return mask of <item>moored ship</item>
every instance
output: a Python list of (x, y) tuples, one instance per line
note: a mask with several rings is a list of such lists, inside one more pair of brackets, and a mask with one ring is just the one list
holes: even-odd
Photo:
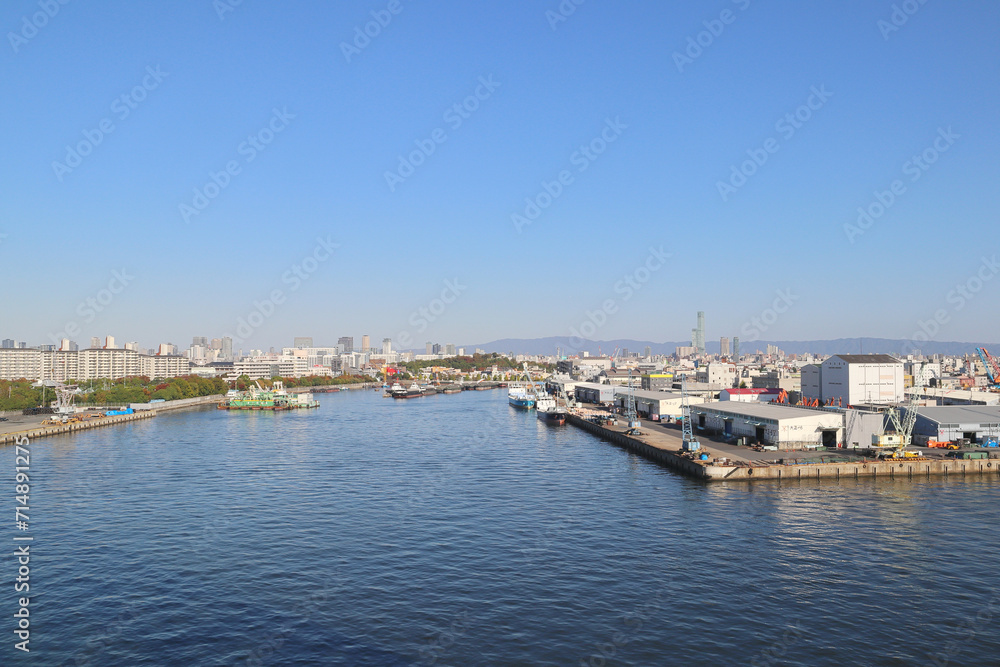
[(271, 389), (265, 389), (255, 382), (255, 386), (244, 391), (230, 390), (223, 401), (218, 404), (218, 409), (237, 410), (268, 410), (275, 411), (319, 407), (319, 402), (314, 399), (311, 393), (290, 394), (285, 390), (281, 381), (275, 381)]
[(535, 394), (526, 387), (518, 386), (511, 386), (508, 391), (508, 401), (511, 406), (526, 409), (530, 409), (534, 407), (535, 403)]
[(547, 423), (555, 425), (565, 425), (568, 412), (567, 409), (558, 405), (555, 399), (547, 394), (538, 395), (536, 402), (536, 416)]

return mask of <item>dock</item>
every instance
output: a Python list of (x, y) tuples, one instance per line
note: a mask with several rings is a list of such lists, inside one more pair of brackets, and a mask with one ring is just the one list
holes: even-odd
[(832, 478), (871, 478), (906, 479), (935, 476), (1000, 475), (1000, 458), (979, 459), (919, 458), (888, 460), (874, 460), (858, 456), (845, 450), (830, 454), (831, 458), (857, 459), (824, 462), (790, 459), (764, 460), (764, 456), (789, 456), (792, 452), (768, 452), (759, 454), (745, 447), (702, 441), (698, 455), (707, 455), (706, 461), (681, 449), (682, 440), (680, 431), (655, 422), (644, 423), (639, 430), (642, 435), (626, 435), (627, 427), (623, 425), (598, 425), (585, 417), (586, 412), (574, 408), (568, 417), (568, 423), (588, 431), (629, 451), (699, 480), (708, 481), (792, 480)]
[(43, 426), (40, 424), (21, 430), (0, 433), (0, 445), (14, 444), (24, 438), (31, 440), (43, 437), (114, 425), (139, 420), (152, 418), (156, 415), (156, 411), (150, 410), (123, 415), (119, 415), (107, 417), (93, 418), (86, 421)]

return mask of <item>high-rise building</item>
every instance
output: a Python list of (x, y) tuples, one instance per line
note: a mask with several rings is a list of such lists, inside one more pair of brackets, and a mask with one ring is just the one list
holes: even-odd
[(351, 354), (354, 350), (354, 341), (353, 336), (345, 336), (338, 339), (338, 343), (342, 348), (342, 352), (345, 354)]
[(293, 342), (293, 347), (300, 349), (309, 348), (314, 347), (312, 337), (294, 337)]
[(361, 338), (361, 352), (369, 352), (371, 349), (370, 339), (370, 335), (364, 333)]
[(438, 343), (434, 343), (432, 346), (431, 350), (431, 354), (438, 355), (442, 353), (442, 346)]
[(391, 338), (384, 338), (382, 342), (382, 352), (385, 356), (392, 353), (392, 343)]
[(694, 344), (699, 354), (705, 354), (705, 330), (704, 311), (698, 311), (697, 316), (697, 343)]
[(720, 356), (725, 357), (730, 356), (730, 342), (728, 337), (721, 337), (720, 342)]
[(223, 360), (229, 361), (233, 360), (232, 337), (226, 336), (221, 339), (221, 351), (220, 355)]
[(102, 347), (101, 342), (99, 337), (91, 337), (90, 342), (90, 349), (98, 349)]
[(449, 356), (455, 356), (456, 352), (456, 346), (452, 343), (448, 343), (445, 347), (445, 354)]
[(740, 356), (740, 341), (739, 337), (733, 337), (733, 361), (739, 362)]
[(212, 338), (210, 344), (210, 349), (215, 350), (221, 350), (222, 342), (220, 338)]
[(429, 354), (433, 354), (433, 349), (434, 345), (432, 342), (428, 341), (425, 345), (425, 353), (429, 355)]
[(201, 336), (196, 336), (192, 338), (192, 346), (199, 346), (208, 347), (208, 338)]
[(648, 359), (652, 357), (651, 346), (645, 346), (644, 351), (644, 358)]
[(107, 336), (105, 342), (104, 349), (117, 349), (116, 347), (115, 340), (113, 336)]
[(3, 339), (0, 345), (0, 349), (13, 349), (15, 346), (15, 341), (12, 339)]

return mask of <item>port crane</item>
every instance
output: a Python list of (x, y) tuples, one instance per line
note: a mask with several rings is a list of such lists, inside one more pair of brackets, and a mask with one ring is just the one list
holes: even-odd
[(919, 457), (920, 453), (908, 452), (904, 449), (912, 443), (912, 433), (917, 415), (917, 406), (919, 399), (919, 387), (923, 387), (924, 363), (922, 363), (914, 379), (914, 389), (909, 400), (904, 408), (904, 414), (900, 415), (899, 406), (894, 405), (889, 407), (886, 414), (895, 430), (895, 435), (887, 434), (873, 436), (876, 444), (883, 447), (888, 446), (891, 450), (883, 454), (883, 458), (906, 458)]
[(682, 378), (682, 405), (681, 409), (682, 415), (682, 449), (685, 451), (696, 451), (700, 449), (700, 443), (694, 439), (690, 413), (689, 397), (686, 385), (686, 373)]
[(985, 348), (977, 348), (977, 352), (984, 365), (990, 385), (996, 387), (1000, 387), (1000, 362), (991, 356)]

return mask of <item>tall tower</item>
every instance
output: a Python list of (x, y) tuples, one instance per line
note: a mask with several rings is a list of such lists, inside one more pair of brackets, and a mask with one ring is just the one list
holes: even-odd
[(734, 358), (734, 362), (739, 362), (740, 356), (740, 341), (739, 337), (734, 337), (733, 341), (734, 349), (733, 354)]
[(705, 354), (705, 330), (704, 311), (698, 311), (697, 316), (697, 321), (698, 341), (697, 346), (699, 354)]
[(730, 342), (728, 337), (721, 337), (720, 342), (720, 356), (725, 357), (730, 357)]
[(382, 353), (387, 355), (392, 352), (392, 343), (391, 338), (384, 338), (382, 342)]
[(361, 348), (362, 352), (366, 352), (370, 351), (371, 347), (370, 342), (370, 335), (364, 333), (361, 338)]

